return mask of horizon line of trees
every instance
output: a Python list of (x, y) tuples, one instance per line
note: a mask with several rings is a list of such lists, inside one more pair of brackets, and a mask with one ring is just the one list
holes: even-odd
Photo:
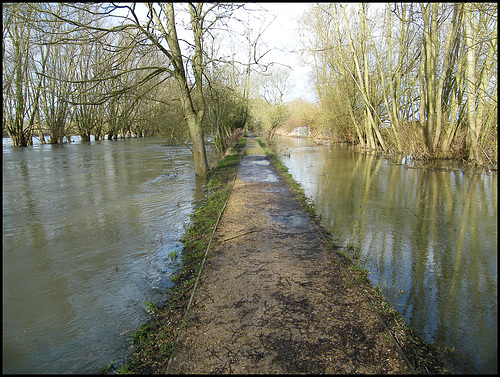
[[(61, 143), (64, 136), (77, 133), (86, 142), (92, 133), (97, 141), (107, 135), (110, 140), (120, 135), (125, 136), (132, 134), (141, 135), (157, 131), (143, 121), (150, 115), (151, 105), (147, 105), (149, 95), (154, 95), (155, 82), (149, 85), (128, 90), (127, 86), (144, 78), (145, 72), (129, 69), (133, 66), (148, 65), (153, 57), (135, 52), (121, 60), (121, 70), (124, 74), (119, 75), (115, 65), (118, 59), (106, 57), (106, 49), (113, 43), (124, 49), (129, 42), (130, 36), (106, 34), (97, 39), (87, 30), (74, 31), (71, 24), (61, 21), (57, 17), (70, 17), (62, 4), (35, 4), (18, 3), (5, 5), (3, 15), (3, 125), (15, 146), (27, 146), (33, 143), (32, 138), (38, 135), (40, 142), (45, 143), (44, 134), (49, 135), (49, 143)], [(83, 10), (72, 15), (74, 20), (80, 22), (87, 16)]]
[[(50, 143), (59, 143), (74, 132), (84, 140), (108, 138), (161, 134), (190, 148), (194, 156), (196, 175), (204, 175), (208, 169), (205, 147), (205, 133), (214, 140), (216, 148), (222, 153), (235, 129), (244, 127), (249, 117), (250, 74), (269, 68), (262, 64), (259, 40), (264, 27), (254, 34), (244, 19), (245, 5), (200, 3), (178, 4), (170, 3), (94, 4), (80, 3), (62, 4), (11, 3), (3, 5), (3, 130), (7, 132), (14, 146), (30, 146), (37, 135), (43, 144), (48, 133)], [(236, 57), (237, 50), (244, 52)]]
[(203, 176), (208, 170), (205, 147), (207, 137), (214, 141), (218, 151), (225, 151), (234, 129), (249, 126), (264, 130), (271, 138), (279, 127), (295, 125), (310, 126), (314, 132), (356, 144), (365, 149), (435, 158), (459, 158), (479, 164), (496, 163), (497, 143), (497, 3), (388, 3), (374, 11), (369, 5), (323, 4), (312, 5), (302, 19), (305, 49), (313, 59), (313, 83), (319, 100), (318, 104), (285, 104), (284, 98), (289, 88), (289, 68), (262, 64), (263, 53), (259, 40), (267, 25), (253, 30), (242, 15), (250, 15), (245, 5), (198, 3), (180, 5), (171, 3), (94, 4), (80, 3), (62, 4), (11, 3), (3, 5), (3, 128), (16, 146), (31, 145), (35, 136), (42, 142), (47, 134), (51, 143), (58, 143), (76, 133), (84, 140), (122, 137), (160, 134), (175, 142), (187, 144), (195, 158), (196, 173)]

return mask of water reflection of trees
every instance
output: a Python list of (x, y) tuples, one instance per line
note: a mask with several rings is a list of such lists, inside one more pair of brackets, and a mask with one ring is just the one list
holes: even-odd
[(297, 180), (307, 182), (308, 195), (314, 198), (325, 223), (342, 244), (354, 244), (360, 248), (360, 260), (370, 269), (372, 281), (381, 287), (388, 298), (415, 328), (420, 330), (428, 340), (457, 345), (463, 344), (473, 355), (477, 355), (477, 339), (481, 339), (482, 347), (495, 348), (497, 298), (497, 221), (496, 176), (458, 170), (445, 170), (438, 167), (426, 168), (411, 168), (393, 163), (376, 156), (355, 154), (334, 147), (315, 152), (316, 162), (307, 157), (308, 151), (293, 154), (290, 161), (291, 171), (298, 170)]

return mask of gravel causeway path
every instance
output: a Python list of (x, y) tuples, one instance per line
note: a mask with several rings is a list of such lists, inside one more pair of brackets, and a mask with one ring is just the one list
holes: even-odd
[(188, 325), (177, 344), (174, 356), (165, 372), (174, 373), (411, 373), (404, 360), (374, 312), (330, 248), (326, 244), (311, 218), (295, 194), (261, 150), (254, 138), (248, 136), (245, 154), (241, 160), (234, 186), (214, 238), (214, 247), (209, 253), (189, 315)]

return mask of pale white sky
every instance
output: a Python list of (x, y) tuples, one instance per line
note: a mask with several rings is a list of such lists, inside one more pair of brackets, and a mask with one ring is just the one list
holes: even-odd
[(292, 88), (285, 101), (290, 101), (297, 98), (302, 98), (311, 102), (315, 101), (315, 96), (313, 88), (309, 81), (310, 66), (306, 65), (302, 63), (298, 53), (291, 52), (302, 48), (297, 21), (303, 14), (314, 3), (295, 3), (260, 3), (259, 5), (266, 9), (271, 13), (277, 15), (276, 19), (266, 31), (263, 37), (268, 46), (283, 50), (283, 51), (274, 50), (269, 54), (268, 59), (285, 64), (293, 68), (290, 76)]
[[(302, 98), (311, 102), (315, 101), (315, 96), (312, 85), (308, 82), (309, 80), (310, 67), (302, 63), (299, 54), (292, 51), (302, 49), (297, 21), (307, 9), (315, 3), (269, 3), (265, 3), (257, 3), (253, 6), (249, 4), (250, 9), (263, 8), (268, 11), (266, 25), (272, 20), (274, 14), (277, 16), (273, 23), (267, 28), (262, 37), (268, 48), (274, 48), (265, 58), (262, 63), (268, 63), (272, 61), (284, 64), (292, 67), (290, 78), (290, 83), (291, 89), (287, 96), (284, 98), (285, 102), (291, 101), (297, 98)], [(138, 4), (139, 14), (146, 12), (146, 8), (142, 4)], [(183, 28), (178, 28), (177, 32), (182, 36), (184, 32)], [(262, 26), (261, 22), (255, 20), (257, 29)], [(190, 34), (186, 33), (185, 39), (190, 40)], [(179, 13), (177, 18), (182, 19), (183, 14)]]

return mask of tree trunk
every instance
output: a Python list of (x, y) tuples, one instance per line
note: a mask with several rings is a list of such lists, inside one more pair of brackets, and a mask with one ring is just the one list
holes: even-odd
[(194, 161), (195, 167), (195, 171), (196, 175), (200, 176), (204, 176), (208, 171), (208, 164), (206, 156), (206, 152), (203, 133), (200, 123), (196, 119), (196, 118), (193, 114), (186, 119), (190, 134), (192, 142), (192, 150)]
[(445, 137), (442, 143), (441, 148), (442, 152), (446, 155), (448, 155), (453, 141), (456, 134), (456, 131), (461, 122), (461, 117), (459, 113), (460, 109), (460, 105), (463, 101), (463, 95), (461, 90), (460, 90), (463, 86), (463, 81), (465, 78), (463, 72), (465, 60), (465, 56), (463, 55), (458, 58), (457, 62), (456, 75), (456, 82), (452, 91), (452, 92), (448, 114), (447, 113), (447, 118), (450, 122), (447, 128), (446, 127)]
[[(443, 68), (439, 79), (436, 96), (436, 131), (434, 136), (433, 145), (433, 149), (435, 152), (438, 148), (442, 125), (444, 121), (443, 118), (443, 107), (442, 109), (444, 84), (447, 76), (449, 65), (451, 58), (453, 37), (455, 36), (455, 33), (449, 33), (446, 40), (444, 56), (443, 64)], [(454, 8), (453, 19), (453, 25), (456, 26), (456, 22), (458, 13), (458, 8), (456, 4)], [(453, 30), (456, 30), (454, 26)]]
[[(168, 3), (163, 7), (167, 20), (167, 25), (168, 33), (165, 34), (172, 58), (171, 60), (174, 67), (174, 76), (181, 90), (181, 102), (183, 110), (188, 126), (193, 145), (193, 153), (196, 175), (203, 176), (208, 172), (208, 165), (202, 127), (202, 121), (204, 110), (203, 97), (197, 99), (202, 102), (199, 112), (195, 112), (194, 103), (185, 73), (182, 55), (176, 31), (174, 11), (172, 3)], [(195, 71), (197, 89), (197, 93), (201, 94), (201, 82), (197, 82), (201, 79), (200, 72), (196, 66)], [(194, 64), (201, 66), (201, 55), (197, 55)], [(201, 44), (197, 43), (196, 48), (201, 48)], [(201, 35), (195, 35), (195, 37), (201, 37)], [(157, 17), (156, 13), (153, 14)]]
[(353, 111), (352, 106), (349, 102), (348, 107), (350, 116), (356, 131), (361, 148), (365, 148), (365, 141), (361, 132), (358, 124), (354, 116), (354, 112)]
[(375, 132), (377, 138), (383, 150), (385, 151), (386, 147), (382, 137), (375, 123), (372, 111), (372, 106), (369, 99), (368, 62), (368, 58), (366, 48), (366, 17), (364, 5), (362, 5), (361, 19), (362, 35), (362, 39), (361, 43), (362, 47), (363, 68), (363, 72), (361, 72), (361, 66), (355, 50), (354, 45), (345, 10), (345, 6), (341, 5), (347, 33), (347, 38), (350, 50), (353, 56), (356, 70), (356, 76), (352, 75), (358, 87), (364, 101), (366, 117), (364, 121), (368, 147), (376, 150), (376, 143), (373, 134)]
[[(381, 61), (376, 45), (373, 40), (373, 38), (370, 34), (373, 49), (375, 53), (377, 67), (380, 77), (383, 97), (390, 123), (390, 129), (395, 141), (397, 151), (401, 153), (401, 147), (398, 133), (399, 125), (399, 121), (397, 113), (394, 111), (396, 101), (392, 83), (392, 79), (389, 79), (389, 88), (386, 87), (386, 80), (385, 75), (380, 63)], [(391, 48), (391, 35), (390, 30), (392, 27), (390, 20), (390, 10), (389, 13), (387, 30), (389, 30), (387, 35), (388, 47), (388, 69), (389, 77), (392, 77)], [(385, 145), (378, 129), (375, 129), (376, 133), (378, 131), (377, 135), (382, 145)], [(388, 100), (388, 90), (392, 100), (392, 107)]]
[(477, 112), (476, 107), (477, 98), (476, 87), (476, 50), (473, 32), (472, 29), (472, 17), (471, 4), (467, 2), (464, 6), (465, 30), (465, 39), (467, 50), (466, 81), (466, 86), (468, 109), (467, 113), (469, 126), (468, 130), (469, 144), (469, 159), (476, 161), (478, 164), (482, 164), (482, 156), (479, 148), (478, 131), (479, 126), (476, 122), (476, 116)]
[(426, 144), (429, 150), (434, 153), (434, 138), (436, 122), (436, 76), (437, 66), (436, 62), (437, 48), (437, 27), (438, 3), (426, 4), (428, 5), (421, 4), (421, 7), (424, 20), (424, 54), (421, 59), (424, 59), (425, 85), (425, 134)]
[[(24, 123), (25, 111), (25, 99), (24, 95), (25, 85), (25, 79), (23, 69), (20, 41), (13, 41), (16, 48), (16, 55), (18, 59), (16, 63), (16, 79), (15, 77), (16, 93), (15, 118), (14, 131), (13, 136), (11, 133), (11, 139), (14, 146), (26, 146), (29, 144), (28, 139), (31, 138), (31, 129), (25, 129)], [(26, 66), (27, 62), (25, 62)]]

